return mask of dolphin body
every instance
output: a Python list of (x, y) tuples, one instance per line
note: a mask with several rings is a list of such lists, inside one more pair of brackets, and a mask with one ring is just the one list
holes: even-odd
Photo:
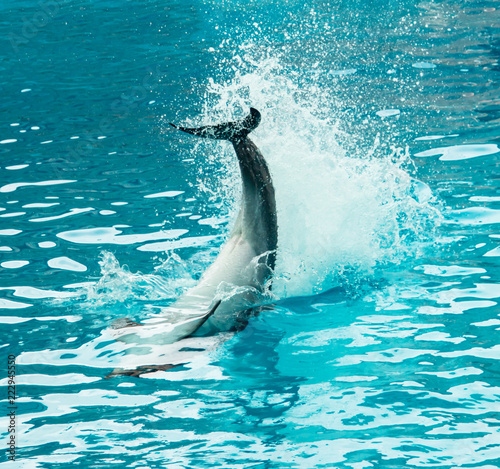
[(171, 344), (190, 336), (207, 336), (218, 332), (236, 330), (244, 326), (250, 312), (266, 289), (270, 287), (270, 283), (275, 264), (278, 235), (275, 193), (267, 163), (257, 147), (247, 135), (259, 125), (261, 118), (260, 112), (252, 107), (248, 116), (244, 120), (196, 128), (188, 128), (170, 124), (177, 129), (199, 137), (228, 140), (232, 143), (238, 159), (242, 180), (242, 203), (231, 235), (214, 262), (203, 274), (198, 284), (180, 297), (170, 306), (162, 309), (160, 314), (139, 324), (129, 321), (118, 326), (113, 332), (114, 339), (133, 345), (162, 345)]

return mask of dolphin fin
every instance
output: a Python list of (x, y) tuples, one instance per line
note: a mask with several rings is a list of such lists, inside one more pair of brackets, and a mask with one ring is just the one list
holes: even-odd
[(113, 338), (118, 341), (129, 345), (134, 344), (138, 345), (147, 343), (149, 344), (164, 345), (171, 344), (191, 335), (199, 329), (215, 312), (221, 303), (221, 300), (217, 300), (210, 309), (202, 314), (192, 315), (172, 321), (165, 317), (157, 317), (144, 324), (134, 322), (127, 318), (121, 318), (113, 322), (111, 326), (110, 332)]
[(190, 134), (206, 138), (219, 139), (223, 140), (236, 141), (245, 139), (247, 135), (259, 125), (261, 119), (261, 115), (259, 111), (253, 108), (250, 108), (250, 114), (242, 120), (210, 126), (204, 126), (196, 128), (187, 128), (170, 123), (174, 128)]
[(218, 300), (212, 307), (208, 312), (206, 315), (199, 324), (197, 329), (198, 329), (214, 314), (216, 310), (219, 306), (221, 304), (221, 300)]

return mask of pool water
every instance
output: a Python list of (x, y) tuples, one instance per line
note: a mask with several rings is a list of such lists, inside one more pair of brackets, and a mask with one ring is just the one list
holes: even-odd
[[(9, 441), (7, 356), (16, 355), (16, 461), (10, 461), (7, 443), (0, 453), (0, 466), (26, 468), (106, 467), (171, 468), (496, 468), (500, 466), (500, 340), (500, 170), (500, 9), (496, 1), (269, 1), (153, 1), (27, 0), (0, 4), (2, 38), (0, 140), (0, 347), (3, 353), (0, 432)], [(174, 131), (168, 122), (196, 125), (243, 118), (251, 105), (262, 112), (262, 123), (251, 135), (268, 162), (276, 190), (279, 230), (279, 248), (270, 304), (242, 332), (205, 338), (187, 363), (167, 371), (105, 379), (114, 368), (153, 360), (154, 354), (169, 354), (174, 349), (124, 351), (110, 336), (109, 327), (116, 318), (144, 321), (196, 283), (228, 237), (239, 206), (240, 178), (233, 149), (227, 142), (206, 141)]]

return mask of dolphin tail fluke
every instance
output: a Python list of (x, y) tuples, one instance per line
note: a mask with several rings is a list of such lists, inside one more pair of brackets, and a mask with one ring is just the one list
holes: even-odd
[(232, 141), (232, 142), (245, 139), (247, 135), (259, 125), (261, 119), (261, 115), (259, 111), (253, 108), (250, 108), (250, 114), (242, 120), (210, 126), (204, 126), (196, 128), (188, 128), (171, 124), (174, 128), (190, 134), (206, 138), (226, 140)]

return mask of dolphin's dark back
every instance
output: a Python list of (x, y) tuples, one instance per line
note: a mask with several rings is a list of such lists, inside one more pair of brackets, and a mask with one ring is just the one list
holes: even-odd
[[(260, 246), (260, 253), (268, 253), (260, 260), (273, 272), (275, 264), (278, 235), (277, 230), (277, 216), (274, 187), (268, 166), (263, 156), (257, 147), (248, 137), (244, 139), (232, 142), (239, 162), (243, 186), (243, 201), (239, 216), (241, 227), (251, 227), (251, 230), (247, 229), (246, 237), (256, 246)], [(233, 229), (237, 232), (238, 224)]]
[(259, 262), (266, 265), (270, 270), (274, 270), (277, 245), (277, 220), (275, 194), (271, 176), (266, 162), (256, 145), (248, 138), (248, 134), (258, 126), (262, 117), (258, 110), (251, 108), (248, 116), (242, 120), (211, 126), (205, 126), (197, 128), (186, 128), (171, 124), (175, 128), (193, 135), (207, 138), (228, 140), (232, 143), (238, 158), (243, 184), (243, 202), (232, 236), (238, 235), (245, 232), (245, 236), (254, 247), (258, 256), (267, 253)]
[(206, 138), (228, 140), (232, 142), (245, 139), (249, 133), (255, 129), (259, 124), (261, 119), (261, 115), (259, 111), (253, 108), (251, 108), (248, 116), (242, 120), (210, 126), (204, 126), (196, 128), (188, 128), (170, 124), (177, 129), (190, 134)]

